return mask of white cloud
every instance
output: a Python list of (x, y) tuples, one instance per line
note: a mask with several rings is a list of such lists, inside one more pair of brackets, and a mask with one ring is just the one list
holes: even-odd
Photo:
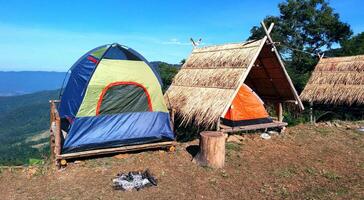
[(166, 45), (176, 45), (187, 46), (191, 46), (193, 45), (189, 42), (182, 42), (178, 39), (176, 38), (172, 38), (167, 41), (164, 41), (160, 43)]

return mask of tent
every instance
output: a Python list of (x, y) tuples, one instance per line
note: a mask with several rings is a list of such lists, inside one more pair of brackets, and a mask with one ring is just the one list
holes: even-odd
[[(294, 102), (299, 108), (303, 109), (302, 103), (290, 79), (279, 54), (269, 34), (273, 27), (273, 25), (267, 30), (262, 23), (267, 35), (260, 39), (243, 42), (199, 47), (194, 47), (191, 54), (179, 71), (165, 95), (167, 106), (176, 112), (176, 116), (179, 116), (184, 124), (193, 123), (197, 125), (211, 128), (224, 129), (225, 131), (253, 129), (284, 126), (287, 123), (282, 123), (282, 103)], [(278, 119), (275, 121), (268, 115), (263, 102), (275, 104), (278, 115)]]
[(90, 51), (81, 57), (70, 69), (71, 72), (66, 86), (62, 94), (60, 103), (58, 108), (63, 131), (67, 132), (62, 148), (62, 153), (76, 152), (89, 150), (124, 146), (174, 140), (174, 136), (171, 126), (169, 113), (165, 104), (161, 88), (161, 80), (158, 74), (141, 55), (132, 49), (122, 45), (115, 44), (98, 47)]
[(223, 124), (235, 127), (236, 126), (240, 126), (256, 124), (261, 123), (268, 123), (273, 122), (269, 115), (264, 106), (264, 102), (260, 98), (250, 87), (245, 84), (243, 84), (240, 88), (233, 101), (231, 105), (225, 115), (222, 119)]

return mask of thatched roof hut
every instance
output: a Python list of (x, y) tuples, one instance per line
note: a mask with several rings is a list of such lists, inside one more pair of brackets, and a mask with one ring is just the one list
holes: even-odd
[(167, 91), (165, 95), (166, 101), (169, 107), (175, 110), (185, 124), (192, 122), (197, 125), (210, 126), (214, 126), (219, 119), (225, 115), (240, 87), (245, 83), (257, 93), (263, 101), (294, 101), (303, 108), (300, 100), (286, 71), (280, 62), (280, 58), (274, 50), (272, 45), (266, 36), (260, 40), (248, 41), (240, 43), (234, 43), (194, 48), (190, 56), (175, 77), (172, 84)]
[(301, 95), (302, 100), (318, 104), (348, 105), (364, 105), (364, 55), (360, 55), (358, 56), (324, 58), (320, 59)]

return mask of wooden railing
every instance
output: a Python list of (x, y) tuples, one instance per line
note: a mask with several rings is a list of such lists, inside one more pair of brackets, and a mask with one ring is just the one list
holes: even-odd
[(49, 101), (50, 105), (50, 139), (51, 159), (55, 161), (57, 166), (59, 166), (59, 160), (58, 158), (61, 154), (61, 122), (59, 114), (57, 108), (57, 104), (61, 101), (57, 100), (51, 100)]

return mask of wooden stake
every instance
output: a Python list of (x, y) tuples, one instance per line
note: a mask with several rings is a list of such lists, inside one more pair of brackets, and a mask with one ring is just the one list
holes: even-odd
[(201, 138), (200, 139), (200, 152), (195, 156), (194, 161), (195, 162), (202, 166), (209, 166), (215, 168), (222, 168), (224, 167), (225, 159), (225, 141), (226, 139), (224, 133), (215, 131), (205, 131), (200, 133)]

